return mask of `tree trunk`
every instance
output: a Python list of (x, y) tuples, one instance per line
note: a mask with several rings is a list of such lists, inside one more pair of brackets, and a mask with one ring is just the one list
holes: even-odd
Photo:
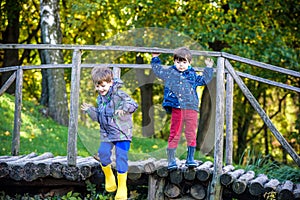
[(215, 132), (214, 128), (215, 120), (215, 108), (216, 96), (215, 92), (216, 84), (216, 80), (214, 77), (212, 80), (204, 89), (201, 100), (200, 113), (197, 135), (197, 149), (201, 149), (200, 150), (203, 154), (207, 154), (211, 152), (212, 151), (214, 146)]
[[(151, 70), (149, 75), (146, 75), (144, 69), (136, 69), (136, 73), (141, 92), (141, 99), (142, 119), (142, 135), (145, 137), (149, 137), (153, 136), (155, 131), (154, 128), (154, 120), (153, 95), (153, 82), (155, 77), (152, 71), (153, 70)], [(136, 63), (139, 64), (143, 64), (144, 62), (142, 57), (137, 55), (136, 59)]]
[[(42, 96), (41, 103), (48, 106), (49, 110), (49, 114), (54, 120), (60, 124), (64, 125), (68, 125), (68, 107), (66, 89), (66, 84), (64, 78), (64, 69), (47, 69), (42, 73), (43, 77), (42, 86), (48, 88), (43, 88), (42, 92), (43, 92)], [(41, 0), (41, 31), (42, 43), (47, 44), (61, 44), (62, 34), (60, 29), (59, 8), (59, 0)], [(59, 50), (44, 50), (42, 53), (42, 60), (43, 64), (56, 64), (63, 63), (63, 53)]]
[[(16, 44), (18, 43), (19, 33), (19, 19), (21, 7), (19, 0), (7, 0), (5, 6), (5, 11), (7, 14), (7, 18), (8, 22), (7, 26), (3, 35), (3, 44), (7, 44), (11, 43)], [(16, 49), (4, 49), (3, 67), (11, 66), (15, 66), (19, 65), (19, 57), (18, 50)], [(14, 72), (12, 70), (11, 72), (7, 72), (2, 74), (2, 76), (0, 76), (0, 89)], [(14, 94), (15, 92), (15, 84), (11, 84), (11, 86), (5, 91), (10, 94)]]

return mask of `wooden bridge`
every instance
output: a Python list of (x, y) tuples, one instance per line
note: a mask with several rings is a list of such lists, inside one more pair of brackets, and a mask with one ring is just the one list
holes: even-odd
[[(104, 183), (104, 176), (98, 161), (93, 157), (78, 157), (76, 166), (71, 166), (67, 164), (67, 157), (59, 156), (55, 157), (50, 153), (45, 153), (41, 155), (31, 154), (20, 156), (0, 156), (0, 190), (8, 191), (8, 193), (24, 189), (25, 186), (29, 192), (43, 191), (43, 195), (56, 195), (60, 192), (66, 192), (71, 189), (78, 190), (85, 188), (87, 180), (101, 187)], [(185, 166), (185, 161), (178, 161), (180, 167), (176, 170), (168, 171), (167, 166), (167, 160), (162, 160), (148, 159), (141, 161), (129, 161), (128, 180), (128, 187), (130, 191), (138, 190), (138, 187), (147, 189), (147, 199), (157, 200), (172, 199), (207, 199), (209, 191), (209, 186), (213, 176), (213, 163), (210, 161), (203, 162), (198, 160), (199, 166), (194, 169), (190, 169)], [(271, 195), (272, 192), (276, 192), (276, 199), (281, 200), (293, 200), (300, 199), (300, 184), (295, 184), (290, 181), (280, 182), (276, 179), (269, 179), (266, 175), (260, 174), (256, 174), (252, 171), (246, 171), (242, 169), (236, 169), (231, 165), (222, 166), (222, 172), (220, 178), (220, 182), (223, 189), (222, 199), (234, 199), (252, 200), (267, 199), (265, 195)]]
[[(171, 49), (119, 46), (67, 45), (32, 45), (10, 44), (0, 44), (0, 49), (24, 49), (73, 50), (73, 57), (71, 65), (62, 64), (33, 66), (15, 66), (0, 68), (0, 72), (15, 71), (0, 90), (0, 96), (16, 79), (14, 126), (12, 145), (12, 156), (0, 158), (1, 164), (1, 184), (5, 186), (9, 184), (24, 181), (31, 183), (39, 180), (42, 185), (46, 177), (55, 178), (50, 174), (57, 174), (48, 170), (46, 176), (38, 166), (43, 166), (47, 169), (53, 169), (52, 164), (56, 163), (61, 171), (57, 173), (68, 181), (76, 182), (91, 179), (97, 173), (99, 166), (92, 158), (85, 158), (77, 157), (76, 152), (78, 125), (78, 114), (79, 101), (80, 69), (84, 67), (106, 66), (107, 64), (81, 64), (81, 50), (96, 51), (116, 51), (174, 53)], [(154, 167), (145, 162), (136, 162), (130, 166), (140, 169), (141, 177), (145, 177), (148, 185), (148, 199), (161, 199), (165, 196), (172, 198), (180, 198), (187, 194), (196, 199), (202, 199), (201, 195), (208, 199), (230, 199), (234, 198), (243, 199), (263, 199), (262, 194), (269, 191), (279, 192), (278, 199), (299, 199), (299, 186), (287, 180), (283, 184), (275, 180), (269, 180), (265, 175), (256, 175), (252, 172), (245, 172), (241, 170), (235, 170), (232, 166), (232, 116), (233, 84), (236, 83), (269, 129), (298, 166), (300, 166), (300, 157), (276, 128), (242, 80), (241, 76), (260, 82), (294, 91), (300, 92), (299, 88), (283, 83), (279, 83), (244, 73), (235, 71), (229, 60), (245, 63), (259, 68), (266, 69), (299, 78), (300, 73), (295, 71), (282, 68), (222, 52), (192, 51), (192, 55), (218, 57), (216, 73), (216, 114), (214, 127), (215, 131), (214, 164), (205, 162), (193, 171), (183, 167), (170, 173), (165, 170), (166, 163), (162, 161), (151, 161)], [(42, 155), (30, 157), (26, 156), (19, 156), (22, 96), (23, 78), (23, 70), (37, 69), (40, 68), (46, 69), (61, 68), (72, 68), (69, 124), (68, 129), (68, 156), (43, 159)], [(151, 68), (151, 65), (137, 64), (126, 65), (118, 64), (109, 64), (113, 68), (115, 76), (120, 76), (120, 68)], [(226, 134), (226, 148), (225, 159), (223, 159), (223, 140), (224, 130)], [(30, 174), (29, 168), (38, 172), (36, 176)], [(207, 180), (201, 179), (204, 170), (207, 174)], [(129, 179), (132, 180), (132, 176), (138, 173), (130, 173)], [(158, 163), (165, 163), (160, 168)], [(226, 122), (226, 130), (223, 129)], [(60, 159), (59, 163), (54, 161)], [(226, 165), (222, 166), (224, 161)]]

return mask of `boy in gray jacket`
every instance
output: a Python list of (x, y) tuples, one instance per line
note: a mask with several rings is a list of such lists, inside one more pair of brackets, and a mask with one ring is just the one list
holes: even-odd
[[(82, 110), (86, 111), (91, 119), (98, 122), (100, 125), (100, 146), (98, 150), (98, 154), (103, 172), (105, 176), (105, 187), (106, 191), (111, 192), (117, 191), (115, 199), (119, 200), (123, 199), (127, 199), (127, 187), (126, 183), (127, 179), (128, 163), (128, 153), (132, 136), (132, 128), (133, 124), (132, 119), (132, 115), (136, 110), (138, 106), (134, 100), (126, 93), (119, 89), (123, 83), (120, 79), (114, 79), (112, 71), (108, 68), (96, 67), (92, 69), (91, 74), (95, 89), (99, 94), (97, 98), (97, 107), (93, 107), (93, 106), (84, 102), (81, 106)], [(111, 168), (111, 162), (112, 149), (115, 145), (116, 149), (116, 167), (117, 171), (118, 187), (117, 186), (113, 172)]]

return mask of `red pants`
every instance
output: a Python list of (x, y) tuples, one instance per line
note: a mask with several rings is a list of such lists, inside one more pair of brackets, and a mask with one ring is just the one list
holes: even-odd
[(195, 147), (196, 145), (196, 133), (198, 126), (198, 112), (194, 110), (186, 110), (174, 108), (172, 108), (171, 121), (170, 129), (170, 133), (168, 141), (168, 148), (177, 148), (180, 138), (183, 127), (185, 128), (185, 135), (187, 143), (188, 146), (192, 146)]

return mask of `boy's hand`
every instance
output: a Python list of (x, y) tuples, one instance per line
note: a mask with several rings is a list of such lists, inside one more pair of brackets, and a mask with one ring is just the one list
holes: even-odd
[(84, 102), (81, 106), (81, 110), (86, 111), (91, 107), (93, 106), (93, 105), (85, 103)]
[(152, 57), (158, 57), (160, 54), (161, 53), (152, 53)]
[(205, 58), (205, 62), (206, 66), (211, 68), (212, 67), (213, 67), (214, 62), (211, 58), (207, 58), (206, 60)]
[(124, 110), (116, 110), (115, 113), (120, 116), (124, 116), (125, 112)]

